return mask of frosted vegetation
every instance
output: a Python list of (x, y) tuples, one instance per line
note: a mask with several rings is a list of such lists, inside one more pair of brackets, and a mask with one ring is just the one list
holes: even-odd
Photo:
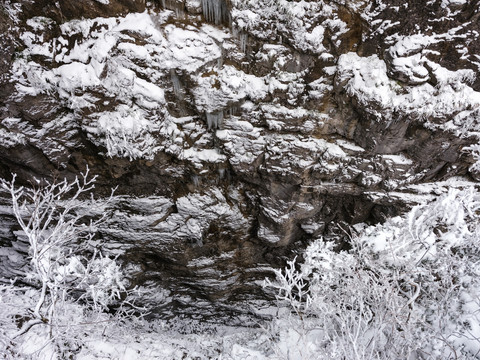
[(480, 228), (479, 224), (480, 194), (470, 187), (462, 191), (451, 190), (430, 204), (417, 206), (404, 216), (391, 219), (384, 224), (362, 229), (351, 241), (352, 250), (337, 252), (333, 243), (318, 240), (309, 246), (304, 255), (305, 259), (297, 271), (293, 261), (285, 271), (277, 271), (277, 280), (266, 284), (278, 290), (278, 298), (284, 301), (294, 310), (294, 314), (277, 320), (275, 324), (279, 338), (276, 351), (287, 358), (321, 359), (478, 359), (480, 352), (480, 286), (478, 262), (480, 258), (478, 239)]
[[(94, 182), (86, 173), (82, 178), (30, 189), (15, 186), (14, 182), (2, 182), (2, 187), (12, 196), (13, 210), (29, 249), (30, 264), (22, 270), (23, 283), (13, 278), (10, 284), (4, 280), (0, 288), (0, 351), (4, 358), (58, 359), (72, 357), (77, 359), (108, 358), (129, 359), (168, 358), (207, 359), (213, 357), (230, 359), (467, 359), (480, 358), (480, 250), (477, 239), (480, 235), (480, 193), (472, 187), (447, 190), (435, 200), (415, 207), (405, 215), (389, 219), (382, 225), (352, 227), (351, 250), (335, 250), (335, 242), (317, 239), (306, 249), (301, 262), (291, 261), (285, 270), (275, 270), (276, 277), (265, 281), (266, 291), (277, 291), (278, 309), (272, 309), (273, 318), (256, 329), (205, 326), (194, 321), (145, 321), (142, 317), (146, 310), (135, 306), (122, 271), (113, 259), (103, 256), (94, 246), (94, 231), (105, 219), (85, 221), (79, 196), (92, 190)], [(89, 206), (95, 208), (97, 202), (102, 210), (105, 201), (95, 201)]]
[[(16, 274), (27, 287), (14, 286), (18, 278), (10, 278), (10, 286), (5, 279), (0, 287), (2, 308), (0, 315), (3, 323), (0, 342), (3, 348), (0, 353), (6, 357), (38, 355), (47, 357), (67, 356), (74, 348), (84, 322), (92, 324), (108, 321), (109, 316), (105, 313), (111, 305), (117, 303), (118, 308), (116, 322), (136, 309), (125, 297), (123, 302), (119, 302), (122, 293), (127, 294), (124, 275), (114, 259), (105, 256), (91, 243), (97, 228), (105, 220), (106, 214), (95, 220), (86, 220), (78, 211), (81, 204), (80, 197), (94, 188), (95, 177), (88, 178), (88, 169), (85, 174), (71, 182), (48, 183), (44, 186), (38, 185), (33, 189), (15, 186), (15, 175), (10, 183), (1, 179), (0, 186), (11, 195), (13, 213), (21, 229), (20, 238), (25, 237), (30, 263)], [(90, 207), (95, 208), (95, 201), (92, 197)], [(122, 309), (125, 304), (131, 305), (127, 310)], [(26, 340), (17, 343), (17, 338)], [(14, 350), (16, 342), (19, 350)]]

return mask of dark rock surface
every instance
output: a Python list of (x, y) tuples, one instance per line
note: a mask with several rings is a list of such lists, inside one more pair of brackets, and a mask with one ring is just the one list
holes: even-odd
[[(239, 319), (238, 311), (250, 312), (249, 306), (262, 307), (265, 297), (259, 285), (270, 267), (281, 266), (315, 237), (344, 238), (348, 243), (348, 225), (377, 223), (451, 185), (423, 185), (462, 176), (469, 180), (478, 178), (474, 146), (478, 143), (480, 94), (479, 1), (430, 1), (427, 5), (412, 1), (295, 2), (281, 1), (166, 0), (145, 4), (142, 0), (12, 1), (2, 3), (0, 14), (0, 175), (7, 178), (17, 172), (19, 182), (27, 185), (32, 178), (74, 177), (89, 167), (98, 177), (96, 197), (106, 196), (117, 186), (115, 201), (108, 206), (114, 215), (99, 235), (109, 252), (117, 254), (131, 267), (132, 282), (150, 289), (168, 289), (166, 298), (149, 297), (164, 315), (173, 312), (224, 314)], [(12, 232), (1, 232), (4, 243), (13, 240)], [(12, 226), (5, 216), (5, 228)]]

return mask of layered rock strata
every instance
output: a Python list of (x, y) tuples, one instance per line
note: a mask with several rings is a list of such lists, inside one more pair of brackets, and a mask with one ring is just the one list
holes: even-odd
[[(264, 295), (259, 285), (271, 266), (279, 266), (313, 237), (345, 238), (349, 225), (378, 222), (451, 186), (462, 186), (478, 178), (480, 99), (479, 2), (434, 0), (420, 6), (416, 1), (371, 1), (167, 0), (145, 3), (140, 0), (93, 0), (48, 2), (4, 1), (0, 14), (0, 174), (7, 179), (13, 171), (25, 185), (33, 178), (74, 177), (88, 166), (98, 177), (96, 196), (105, 196), (117, 186), (115, 202), (105, 205), (114, 214), (99, 235), (109, 252), (117, 254), (130, 266), (132, 282), (150, 289), (149, 298), (163, 309), (206, 314), (212, 303), (230, 313), (242, 303), (261, 304)], [(6, 209), (3, 241), (10, 244), (13, 238)]]

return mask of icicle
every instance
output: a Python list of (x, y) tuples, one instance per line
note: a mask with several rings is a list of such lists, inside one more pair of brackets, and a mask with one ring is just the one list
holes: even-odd
[(174, 94), (178, 100), (183, 100), (184, 98), (183, 88), (179, 78), (176, 73), (174, 69), (171, 69), (170, 72), (173, 89)]
[(234, 116), (236, 115), (238, 111), (238, 107), (236, 106), (232, 106), (227, 110), (227, 114), (230, 116)]
[(246, 53), (246, 50), (248, 42), (248, 33), (247, 33), (242, 30), (235, 27), (232, 28), (232, 33), (233, 37), (239, 40), (239, 46), (240, 50), (244, 53)]
[(161, 4), (164, 9), (167, 9), (175, 11), (176, 17), (179, 19), (184, 19), (185, 17), (185, 4), (183, 1), (177, 0), (161, 0)]
[(246, 51), (248, 40), (248, 34), (244, 32), (241, 32), (239, 35), (239, 40), (240, 48), (243, 53), (246, 53)]
[(223, 57), (224, 59), (223, 49), (222, 49), (220, 57), (217, 60), (217, 66), (219, 69), (222, 68), (223, 64), (223, 59), (224, 61)]
[(202, 3), (202, 8), (203, 14), (206, 20), (215, 24), (218, 25), (225, 22), (230, 23), (231, 18), (225, 0), (202, 0), (201, 5)]
[(301, 57), (300, 53), (295, 53), (295, 62), (296, 72), (299, 72), (301, 69)]
[(198, 176), (199, 175), (193, 174), (191, 177), (193, 185), (196, 187), (198, 187), (200, 183), (200, 180)]
[(185, 19), (185, 12), (183, 8), (176, 8), (175, 10), (177, 20), (178, 19)]
[(208, 130), (220, 128), (222, 124), (223, 120), (223, 111), (217, 111), (219, 112), (210, 113), (206, 112), (207, 126)]

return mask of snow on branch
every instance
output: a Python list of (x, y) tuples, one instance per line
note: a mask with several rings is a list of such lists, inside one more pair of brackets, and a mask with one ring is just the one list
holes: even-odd
[(288, 303), (294, 315), (278, 317), (276, 325), (276, 351), (290, 358), (340, 359), (435, 359), (439, 358), (478, 359), (480, 355), (480, 247), (478, 240), (480, 233), (480, 193), (474, 187), (461, 190), (453, 189), (429, 204), (419, 205), (403, 216), (390, 219), (383, 224), (365, 228), (358, 237), (351, 239), (351, 251), (335, 251), (333, 242), (315, 241), (305, 251), (303, 264), (290, 263), (283, 271), (276, 271), (276, 280), (266, 282), (266, 286), (276, 288), (281, 304)]
[(32, 328), (38, 325), (47, 325), (49, 343), (61, 338), (71, 324), (69, 310), (73, 304), (78, 303), (95, 312), (99, 313), (118, 301), (126, 291), (126, 284), (123, 273), (115, 259), (104, 256), (90, 245), (97, 227), (106, 220), (106, 214), (95, 220), (84, 218), (80, 211), (87, 200), (93, 208), (95, 201), (92, 197), (84, 201), (82, 198), (93, 190), (96, 176), (90, 176), (88, 169), (72, 181), (65, 179), (59, 182), (37, 181), (33, 188), (17, 187), (15, 183), (16, 174), (11, 181), (0, 180), (0, 186), (10, 194), (12, 201), (13, 213), (29, 244), (30, 267), (25, 274), (25, 279), (33, 285), (39, 288), (38, 292), (33, 291), (35, 300), (30, 313), (21, 327), (15, 332), (9, 335), (12, 341), (30, 332)]

